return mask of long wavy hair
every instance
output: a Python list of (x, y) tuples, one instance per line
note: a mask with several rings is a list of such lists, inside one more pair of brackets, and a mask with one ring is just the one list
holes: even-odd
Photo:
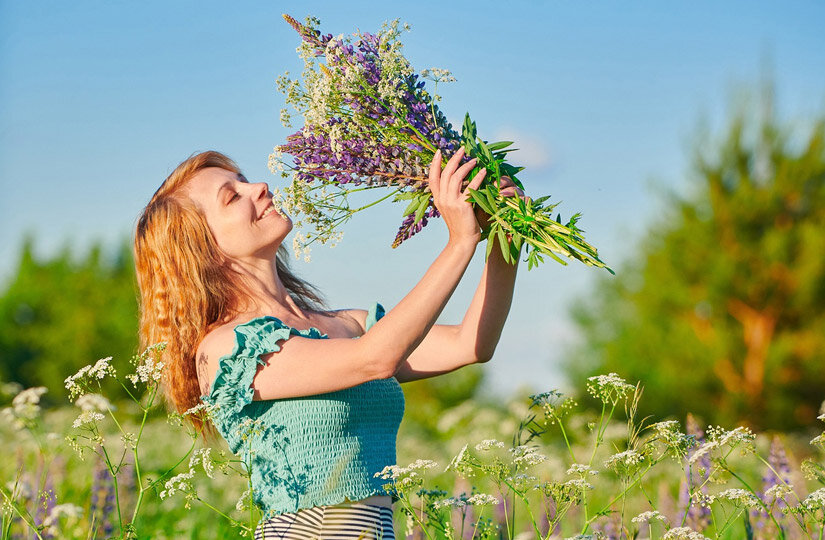
[[(251, 294), (250, 286), (240, 273), (230, 267), (228, 258), (218, 246), (202, 212), (182, 189), (197, 172), (208, 167), (218, 167), (236, 173), (241, 171), (232, 159), (219, 152), (209, 151), (192, 155), (177, 166), (156, 191), (138, 219), (135, 233), (134, 254), (140, 298), (139, 342), (141, 350), (160, 342), (166, 342), (161, 358), (165, 365), (161, 384), (168, 408), (182, 413), (201, 403), (196, 364), (196, 350), (203, 337), (215, 327), (239, 314)], [(282, 243), (277, 252), (276, 265), (278, 276), (297, 305), (302, 309), (325, 314), (327, 307), (320, 291), (291, 272), (288, 265), (289, 253)], [(196, 415), (186, 415), (205, 440), (216, 438), (216, 430), (210, 422), (204, 422)]]

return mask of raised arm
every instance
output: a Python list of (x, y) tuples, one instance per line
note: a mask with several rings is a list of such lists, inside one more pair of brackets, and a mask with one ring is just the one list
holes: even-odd
[[(371, 380), (392, 377), (404, 361), (420, 344), (434, 324), (466, 270), (480, 239), (480, 228), (472, 207), (467, 200), (469, 192), (460, 190), (463, 180), (475, 164), (475, 159), (459, 167), (463, 149), (449, 160), (442, 172), (440, 154), (436, 154), (430, 169), (429, 181), (435, 204), (449, 229), (449, 239), (445, 247), (420, 280), (406, 296), (359, 339), (314, 339), (295, 336), (281, 342), (280, 350), (263, 356), (266, 364), (258, 369), (253, 381), (255, 399), (272, 399), (319, 394), (349, 387)], [(214, 379), (219, 351), (225, 354), (231, 350), (229, 335), (204, 341), (199, 349), (199, 357), (206, 355), (208, 381)], [(477, 189), (484, 178), (483, 170), (470, 183), (468, 188)]]
[[(470, 364), (487, 362), (491, 359), (498, 343), (511, 306), (518, 266), (505, 261), (499, 249), (494, 248), (486, 262), (479, 284), (461, 324), (457, 325), (434, 325), (417, 349), (404, 361), (394, 376), (401, 383), (445, 374)], [(507, 177), (502, 178), (502, 194), (506, 196), (518, 195), (523, 197), (524, 193)], [(477, 207), (476, 212), (479, 223), (484, 225), (491, 217)]]

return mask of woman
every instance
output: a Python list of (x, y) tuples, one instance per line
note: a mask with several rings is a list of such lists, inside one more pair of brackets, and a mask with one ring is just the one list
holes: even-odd
[[(480, 239), (480, 227), (490, 216), (471, 206), (463, 183), (476, 160), (462, 164), (463, 151), (457, 152), (442, 169), (442, 156), (437, 152), (428, 172), (433, 199), (449, 230), (449, 241), (416, 286), (387, 314), (377, 301), (368, 309), (328, 310), (314, 288), (288, 271), (284, 240), (293, 226), (289, 217), (273, 206), (267, 183), (249, 183), (232, 160), (217, 152), (205, 152), (186, 159), (164, 181), (142, 213), (136, 229), (135, 254), (141, 298), (140, 338), (142, 347), (165, 340), (166, 378), (163, 385), (167, 400), (181, 413), (203, 402), (215, 406), (209, 427), (192, 418), (192, 422), (214, 437), (214, 427), (249, 467), (255, 503), (265, 512), (255, 538), (393, 538), (391, 499), (374, 473), (396, 463), (396, 435), (405, 406), (399, 383), (440, 375), (491, 358), (510, 307), (516, 271), (495, 248), (486, 264), (481, 282), (461, 325), (434, 324), (467, 268)], [(509, 179), (503, 180), (503, 195), (522, 194)], [(486, 173), (482, 170), (467, 186), (477, 190)]]

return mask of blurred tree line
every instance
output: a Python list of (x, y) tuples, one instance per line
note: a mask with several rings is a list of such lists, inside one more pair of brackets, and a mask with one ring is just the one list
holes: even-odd
[(776, 116), (772, 91), (768, 87), (755, 99), (744, 99), (718, 142), (706, 137), (694, 148), (690, 196), (669, 195), (664, 219), (651, 225), (638, 250), (614, 277), (601, 279), (590, 295), (574, 304), (571, 312), (583, 339), (568, 355), (567, 372), (573, 381), (600, 373), (615, 372), (632, 382), (641, 381), (645, 388), (641, 413), (682, 418), (689, 410), (709, 422), (731, 424), (742, 420), (759, 429), (794, 428), (813, 425), (825, 395), (825, 146), (825, 117), (806, 119), (814, 128), (782, 123)]
[[(64, 380), (82, 367), (104, 357), (111, 356), (122, 366), (137, 350), (138, 344), (136, 328), (138, 314), (136, 280), (129, 242), (124, 241), (110, 254), (105, 253), (100, 243), (93, 245), (85, 256), (76, 261), (67, 246), (54, 257), (40, 261), (34, 257), (34, 238), (29, 235), (23, 241), (17, 269), (0, 297), (0, 380), (17, 382), (26, 387), (43, 385), (49, 388), (43, 402), (65, 402)], [(110, 396), (124, 395), (120, 386), (109, 385), (106, 389)]]

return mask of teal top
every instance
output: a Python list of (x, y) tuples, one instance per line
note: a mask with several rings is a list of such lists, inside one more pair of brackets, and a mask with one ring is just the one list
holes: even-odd
[[(329, 338), (314, 327), (304, 330), (291, 328), (275, 317), (265, 315), (235, 327), (235, 344), (232, 353), (220, 358), (218, 370), (208, 395), (200, 397), (204, 402), (217, 407), (212, 414), (213, 422), (234, 453), (250, 464), (253, 498), (264, 514), (262, 521), (279, 514), (317, 506), (360, 500), (372, 495), (389, 495), (381, 486), (387, 481), (373, 476), (387, 466), (396, 464), (396, 436), (405, 408), (404, 392), (395, 378), (371, 380), (353, 387), (332, 392), (303, 397), (253, 401), (252, 381), (259, 364), (265, 364), (261, 356), (280, 349), (278, 342), (294, 335), (318, 339)], [(377, 302), (370, 308), (366, 324), (367, 330), (384, 315), (384, 308)]]

